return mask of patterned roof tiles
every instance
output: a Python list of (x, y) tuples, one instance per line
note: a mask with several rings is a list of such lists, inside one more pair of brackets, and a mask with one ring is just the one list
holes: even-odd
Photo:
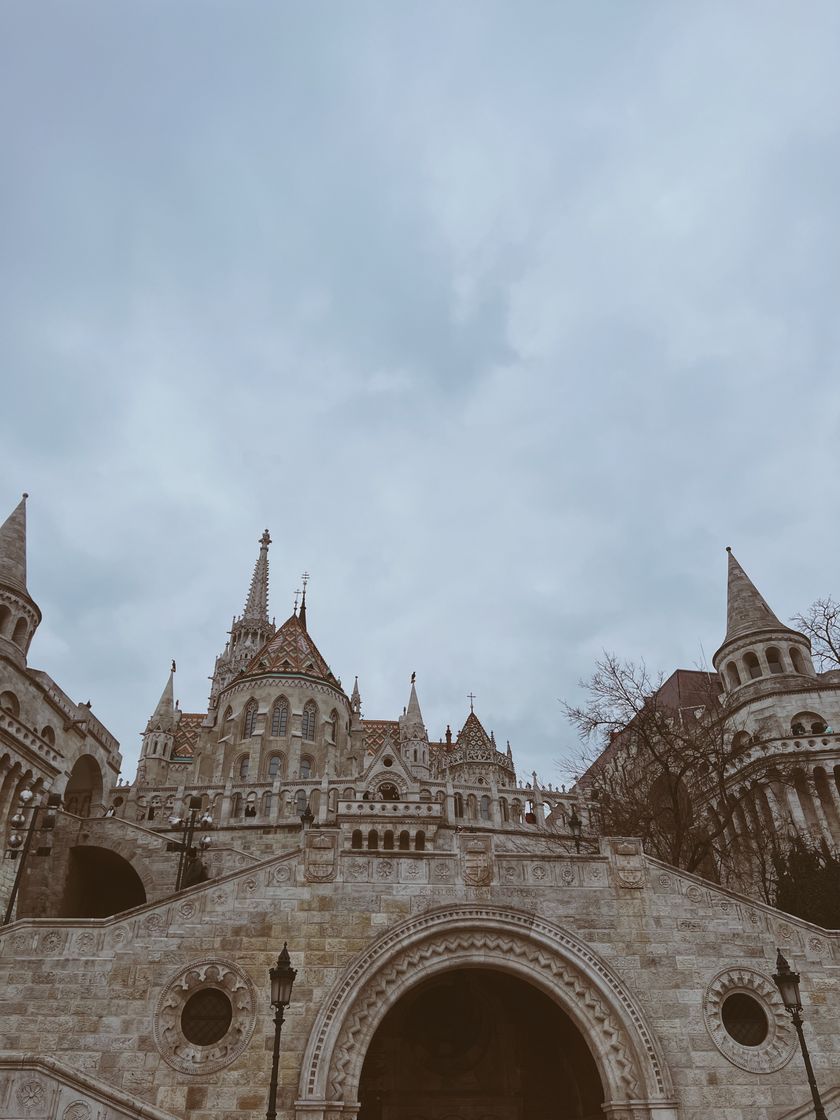
[(395, 720), (373, 720), (363, 719), (362, 724), (365, 734), (365, 746), (368, 751), (375, 753), (382, 745), (388, 737), (396, 747), (399, 743), (400, 737), (399, 721)]
[(269, 672), (302, 674), (322, 679), (334, 685), (339, 685), (337, 680), (297, 616), (293, 613), (269, 641), (262, 647), (247, 666), (246, 673)]
[(495, 749), (490, 738), (475, 713), (471, 712), (467, 718), (463, 727), (457, 737), (457, 745), (462, 746), (480, 746)]
[(181, 712), (175, 733), (172, 754), (173, 758), (190, 758), (194, 757), (201, 727), (207, 713), (191, 713)]

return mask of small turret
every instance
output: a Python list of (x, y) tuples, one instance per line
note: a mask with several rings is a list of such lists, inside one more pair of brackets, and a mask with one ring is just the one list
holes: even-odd
[(28, 495), (24, 493), (19, 503), (0, 528), (0, 650), (20, 665), (26, 665), (26, 657), (34, 634), (41, 620), (41, 611), (28, 592), (26, 578), (26, 500)]
[(144, 780), (148, 785), (164, 781), (172, 755), (178, 722), (181, 714), (174, 699), (174, 684), (175, 664), (173, 660), (169, 676), (157, 705), (149, 719), (142, 736), (139, 771), (144, 775)]
[(728, 547), (727, 629), (724, 641), (713, 657), (713, 663), (723, 682), (727, 701), (746, 700), (786, 685), (801, 686), (803, 677), (812, 679), (816, 676), (811, 657), (810, 643), (804, 635), (784, 625), (774, 613), (732, 553)]
[(416, 673), (411, 674), (411, 687), (408, 705), (399, 720), (400, 738), (400, 750), (407, 765), (417, 777), (428, 777), (430, 773), (430, 754), (428, 737), (420, 708), (415, 685)]

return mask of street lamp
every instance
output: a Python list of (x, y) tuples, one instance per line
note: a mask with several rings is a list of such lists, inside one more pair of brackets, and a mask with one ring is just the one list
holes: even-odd
[(570, 829), (574, 840), (576, 853), (580, 854), (580, 843), (583, 824), (581, 819), (578, 815), (575, 806), (573, 806), (569, 822)]
[(800, 974), (793, 971), (780, 949), (778, 949), (776, 966), (777, 970), (773, 977), (786, 1009), (790, 1014), (797, 1033), (814, 1104), (815, 1120), (828, 1120), (822, 1104), (808, 1050), (804, 1037), (801, 1013), (802, 1009), (799, 986)]
[[(170, 841), (167, 845), (167, 851), (180, 851), (175, 890), (177, 892), (182, 889), (191, 864), (196, 854), (192, 844), (196, 823), (200, 824), (202, 828), (209, 828), (212, 824), (212, 816), (206, 811), (197, 822), (197, 816), (202, 806), (201, 796), (193, 795), (189, 799), (189, 814), (185, 819), (173, 814), (169, 819), (169, 824), (174, 828), (183, 827), (183, 839), (179, 841)], [(204, 851), (211, 843), (209, 836), (203, 836), (200, 842), (200, 846)]]
[[(9, 835), (5, 857), (14, 860), (20, 858), (5, 914), (3, 924), (10, 924), (26, 858), (30, 850), (36, 827), (40, 806), (32, 804), (35, 795), (31, 789), (25, 788), (18, 795), (19, 807), (9, 822), (13, 830)], [(55, 810), (61, 805), (61, 798), (59, 794), (52, 793), (47, 795), (46, 804), (47, 812), (41, 823), (41, 829), (50, 832), (55, 828), (56, 822)], [(36, 855), (45, 856), (51, 854), (52, 848), (50, 844), (45, 844), (36, 849)], [(25, 835), (20, 832), (26, 824), (26, 812), (31, 806), (32, 813)]]
[(278, 957), (276, 966), (269, 968), (271, 996), (271, 1004), (275, 1009), (274, 1024), (275, 1028), (271, 1076), (266, 1120), (277, 1120), (276, 1104), (278, 1081), (279, 1054), (281, 1030), (284, 1020), (284, 1010), (290, 1003), (293, 985), (298, 971), (292, 968), (286, 941)]

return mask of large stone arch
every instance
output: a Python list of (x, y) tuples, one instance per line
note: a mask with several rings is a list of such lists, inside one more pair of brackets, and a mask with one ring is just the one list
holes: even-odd
[(577, 1026), (590, 1048), (605, 1090), (604, 1112), (614, 1120), (678, 1120), (671, 1079), (660, 1048), (636, 998), (597, 954), (571, 933), (535, 915), (489, 905), (467, 904), (437, 909), (405, 921), (382, 936), (345, 971), (318, 1013), (303, 1057), (297, 1107), (298, 1120), (330, 1120), (340, 1114), (354, 1118), (358, 1109), (358, 1088), (364, 1059), (375, 1032), (389, 1010), (416, 984), (451, 969), (494, 968), (517, 976), (552, 998)]

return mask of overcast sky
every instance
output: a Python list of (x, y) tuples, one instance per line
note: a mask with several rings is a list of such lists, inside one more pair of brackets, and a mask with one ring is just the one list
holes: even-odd
[(133, 778), (140, 734), (175, 657), (182, 708), (205, 709), (209, 677), (234, 612), (241, 612), (263, 528), (271, 529), (271, 608), (280, 623), (290, 612), (301, 571), (310, 571), (309, 630), (348, 691), (358, 673), (366, 716), (395, 719), (406, 702), (412, 670), (431, 735), (462, 726), (471, 690), (484, 725), (512, 744), (519, 773), (563, 781), (554, 761), (576, 749), (557, 697), (572, 697), (604, 647), (668, 672), (709, 659), (724, 635), (725, 547), (728, 543), (782, 619), (840, 587), (840, 383), (838, 293), (840, 274), (840, 4), (827, 3), (426, 2), (5, 2), (0, 8), (0, 332), (2, 344), (1, 516), (29, 490), (29, 589), (45, 614), (29, 659), (93, 709), (119, 739)]

